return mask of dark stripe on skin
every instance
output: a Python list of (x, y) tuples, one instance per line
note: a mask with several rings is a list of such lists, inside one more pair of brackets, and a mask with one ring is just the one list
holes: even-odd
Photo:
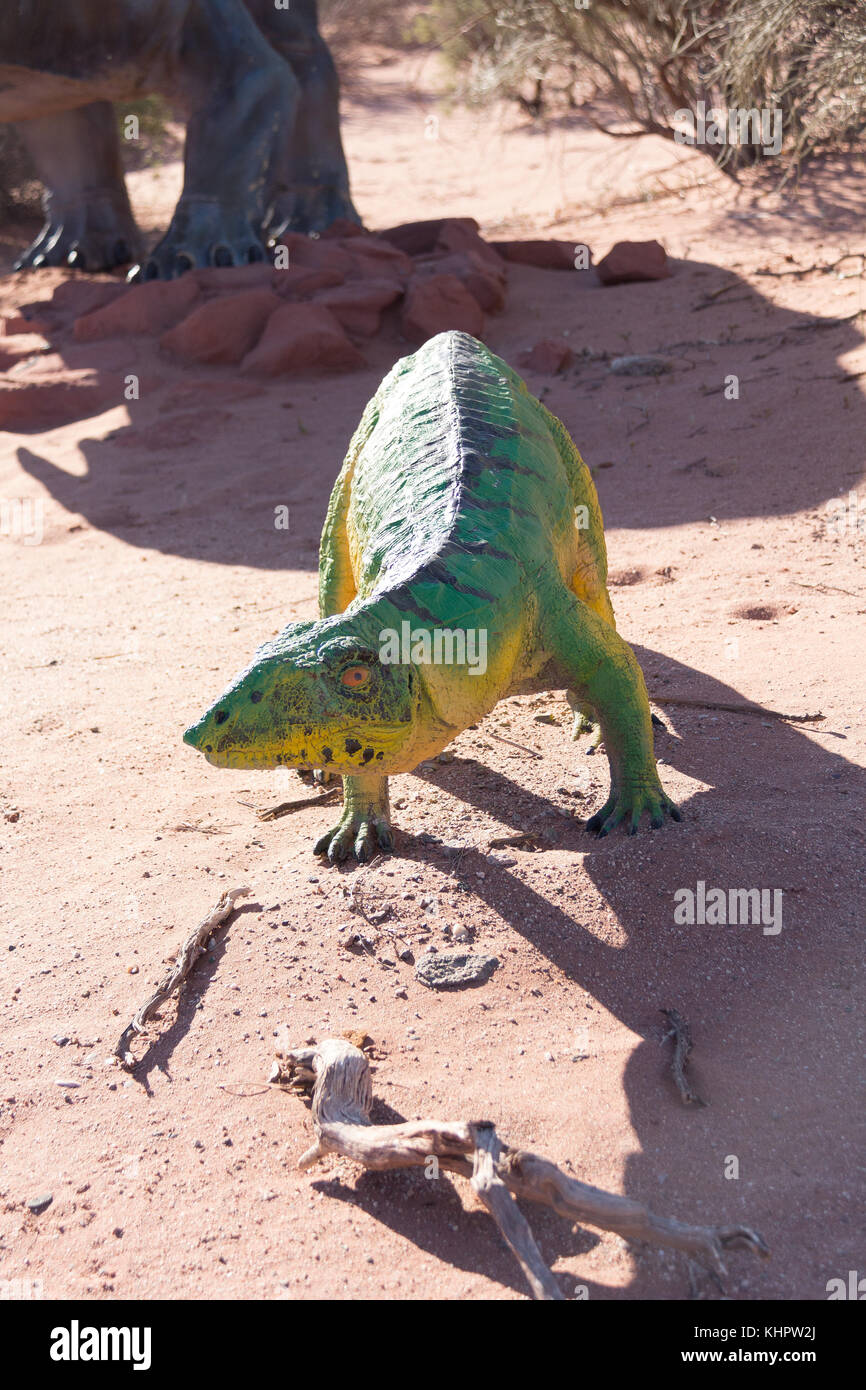
[(411, 580), (393, 590), (372, 594), (371, 600), (385, 599), (401, 611), (401, 617), (405, 617), (411, 614), (416, 617), (423, 623), (428, 623), (435, 627), (441, 626), (441, 615), (434, 614), (418, 603), (412, 591), (411, 585), (417, 582), (417, 575)]
[(494, 601), (495, 596), (486, 590), (476, 588), (472, 586), (461, 582), (455, 575), (451, 574), (444, 562), (440, 558), (429, 562), (420, 568), (413, 582), (419, 583), (428, 578), (440, 584), (447, 585), (461, 594), (474, 597), (490, 602)]

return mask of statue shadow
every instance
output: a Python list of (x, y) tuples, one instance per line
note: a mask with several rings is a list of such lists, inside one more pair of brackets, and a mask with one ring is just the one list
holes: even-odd
[[(827, 320), (778, 306), (724, 265), (679, 261), (670, 280), (601, 288), (596, 277), (510, 265), (509, 301), (504, 312), (488, 321), (489, 346), (516, 364), (527, 306), (539, 288), (557, 321), (565, 314), (575, 341), (592, 342), (596, 357), (577, 356), (565, 376), (542, 388), (590, 464), (600, 467), (597, 482), (607, 524), (644, 529), (718, 517), (783, 515), (818, 506), (853, 487), (864, 471), (859, 442), (866, 433), (866, 401), (839, 361), (863, 342), (853, 310)], [(366, 346), (368, 369), (328, 379), (250, 382), (228, 367), (182, 369), (159, 356), (155, 342), (136, 338), (74, 344), (66, 327), (51, 346), (69, 368), (90, 368), (118, 383), (111, 402), (125, 405), (130, 420), (103, 438), (83, 438), (77, 447), (85, 470), (74, 475), (52, 458), (50, 445), (17, 448), (18, 463), (66, 511), (134, 546), (221, 564), (313, 570), (328, 494), (364, 405), (393, 361), (410, 350), (393, 324)], [(631, 378), (610, 372), (610, 361), (623, 353), (660, 353), (672, 366), (660, 376)], [(126, 370), (141, 374), (141, 399), (124, 402), (121, 383)], [(289, 532), (275, 528), (275, 507), (290, 510)], [(724, 382), (737, 377), (739, 398), (726, 399)]]
[[(473, 849), (451, 859), (427, 836), (397, 843), (461, 882), (540, 955), (637, 1037), (623, 1077), (636, 1144), (625, 1163), (623, 1191), (667, 1216), (699, 1224), (745, 1224), (759, 1229), (778, 1258), (768, 1267), (738, 1253), (728, 1256), (729, 1294), (749, 1298), (823, 1298), (826, 1279), (855, 1255), (856, 1214), (850, 1175), (850, 1097), (858, 1090), (852, 987), (861, 970), (856, 944), (859, 908), (854, 889), (862, 872), (864, 838), (856, 808), (866, 804), (866, 773), (845, 757), (845, 729), (817, 722), (810, 731), (773, 718), (669, 707), (675, 731), (658, 733), (657, 756), (692, 780), (695, 788), (681, 803), (684, 822), (630, 837), (619, 831), (600, 841), (560, 816), (545, 848), (582, 852), (581, 873), (616, 921), (618, 944), (600, 927), (598, 907), (554, 903), (490, 856)], [(699, 883), (724, 890), (755, 888), (782, 891), (781, 931), (766, 922), (678, 925), (675, 893)], [(455, 762), (436, 775), (437, 786), (521, 832), (534, 832), (549, 803), (488, 768), (481, 787)], [(636, 649), (653, 690), (665, 685), (693, 699), (729, 703), (743, 699), (735, 688), (655, 652)], [(695, 1043), (689, 1077), (706, 1106), (684, 1106), (674, 1084), (663, 1010), (672, 1007), (688, 1021)], [(684, 1296), (671, 1256), (650, 1252), (638, 1258), (628, 1297), (659, 1297), (659, 1279), (674, 1280), (672, 1296)], [(586, 1021), (590, 1058), (582, 1063), (556, 1060), (566, 1099), (580, 1067), (594, 1066), (592, 1011)], [(735, 1157), (744, 1181), (726, 1180), (725, 1163)], [(511, 857), (528, 866), (540, 856), (515, 850)], [(591, 1285), (591, 1297), (611, 1293)]]
[[(142, 1087), (149, 1098), (154, 1094), (149, 1080), (150, 1072), (158, 1070), (170, 1083), (173, 1079), (170, 1066), (170, 1060), (176, 1048), (192, 1026), (196, 1012), (203, 1007), (201, 999), (217, 975), (229, 941), (228, 934), (233, 927), (238, 928), (244, 914), (258, 914), (262, 908), (256, 901), (239, 904), (233, 913), (229, 925), (214, 928), (213, 946), (199, 957), (177, 995), (171, 997), (162, 1004), (154, 1019), (158, 1020), (165, 1009), (175, 1009), (175, 1017), (168, 1028), (158, 1034), (135, 1061), (130, 1069), (131, 1078)], [(142, 1048), (140, 1040), (136, 1047)]]
[[(422, 1169), (403, 1169), (390, 1172), (365, 1171), (348, 1186), (337, 1177), (313, 1182), (315, 1190), (359, 1209), (417, 1247), (452, 1267), (487, 1277), (525, 1296), (527, 1283), (491, 1216), (484, 1210), (466, 1210), (450, 1174), (442, 1169), (433, 1177), (427, 1177)], [(588, 1253), (598, 1245), (600, 1238), (543, 1208), (521, 1203), (545, 1259), (550, 1263), (560, 1258)], [(401, 1123), (407, 1117), (377, 1099), (370, 1114), (374, 1124)], [(573, 1296), (577, 1281), (565, 1272), (558, 1277), (566, 1297)]]

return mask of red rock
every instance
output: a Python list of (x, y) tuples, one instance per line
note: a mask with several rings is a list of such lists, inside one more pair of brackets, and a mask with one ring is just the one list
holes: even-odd
[(326, 290), (317, 296), (317, 301), (329, 309), (348, 332), (364, 337), (373, 337), (380, 327), (382, 310), (399, 298), (403, 292), (403, 286), (395, 280), (377, 280), (350, 281), (341, 287)]
[(531, 349), (520, 354), (519, 361), (521, 366), (542, 374), (554, 375), (562, 370), (573, 361), (574, 354), (570, 346), (561, 339), (543, 339), (536, 343)]
[(200, 290), (193, 276), (187, 275), (179, 279), (166, 282), (154, 280), (135, 285), (105, 305), (76, 319), (74, 327), (74, 335), (77, 342), (89, 342), (108, 337), (160, 333), (178, 321), (191, 307), (200, 296)]
[(235, 294), (218, 296), (200, 305), (178, 325), (160, 338), (160, 347), (186, 362), (226, 364), (239, 362), (255, 345), (270, 317), (282, 302), (270, 289), (249, 289)]
[(596, 267), (601, 284), (608, 285), (665, 278), (670, 274), (665, 250), (657, 240), (641, 242), (618, 241)]
[(274, 272), (274, 267), (268, 260), (247, 265), (240, 266), (200, 268), (189, 273), (203, 291), (228, 292), (269, 285)]
[(322, 239), (356, 238), (360, 236), (370, 235), (365, 228), (344, 218), (337, 218), (320, 235)]
[(451, 330), (463, 331), (478, 337), (483, 333), (484, 315), (478, 303), (456, 276), (447, 274), (414, 277), (407, 291), (402, 314), (402, 329), (405, 336), (411, 340), (420, 343), (441, 332)]
[(284, 246), (289, 252), (289, 268), (304, 267), (340, 272), (344, 276), (354, 269), (354, 262), (347, 250), (334, 241), (325, 241), (321, 237), (313, 238), (301, 233), (287, 232), (279, 239), (278, 246)]
[(311, 267), (295, 266), (284, 269), (272, 271), (272, 288), (283, 298), (302, 298), (312, 296), (316, 291), (341, 285), (346, 277), (341, 272), (331, 269), (315, 269)]
[(271, 317), (259, 343), (243, 360), (240, 371), (246, 376), (273, 376), (285, 373), (298, 373), (310, 370), (350, 370), (364, 365), (364, 358), (349, 341), (335, 315), (322, 304), (282, 304)]
[(379, 237), (368, 236), (360, 240), (353, 240), (348, 248), (356, 273), (377, 278), (383, 275), (399, 278), (406, 283), (413, 272), (414, 266), (412, 259), (400, 250)]
[(478, 234), (479, 226), (474, 218), (451, 219), (435, 218), (402, 224), (379, 232), (377, 236), (412, 257), (430, 254), (436, 249), (439, 237), (448, 222), (458, 224)]
[(123, 382), (121, 378), (94, 372), (89, 369), (73, 370), (62, 368), (56, 371), (33, 372), (19, 378), (9, 377), (0, 382), (0, 427), (16, 432), (38, 432), (77, 420), (92, 418), (112, 406), (123, 404)]
[(480, 236), (477, 223), (471, 218), (452, 218), (444, 221), (436, 240), (436, 249), (452, 252), (473, 251), (493, 267), (503, 268), (503, 260), (497, 251)]
[(79, 317), (90, 313), (107, 305), (129, 293), (130, 287), (124, 280), (85, 280), (77, 278), (70, 278), (57, 286), (54, 290), (49, 308)]
[(504, 267), (499, 268), (486, 261), (473, 250), (448, 254), (441, 254), (422, 259), (416, 259), (416, 274), (453, 274), (460, 280), (486, 313), (500, 312), (504, 308), (506, 273)]
[(2, 325), (3, 336), (10, 337), (24, 335), (40, 334), (44, 335), (50, 332), (55, 325), (48, 318), (40, 318), (35, 316), (29, 317), (23, 314), (14, 314), (4, 319)]
[(436, 246), (437, 239), (446, 219), (438, 218), (402, 224), (381, 231), (376, 235), (410, 256), (417, 256), (432, 253)]
[(524, 241), (497, 241), (489, 244), (508, 261), (548, 269), (574, 270), (575, 266), (575, 248), (577, 243), (559, 240), (528, 240)]

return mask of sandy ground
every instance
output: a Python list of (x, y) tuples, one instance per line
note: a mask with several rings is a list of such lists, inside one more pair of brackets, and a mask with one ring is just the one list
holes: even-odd
[[(663, 780), (685, 817), (657, 834), (591, 840), (581, 825), (606, 792), (607, 763), (570, 741), (563, 695), (509, 701), (454, 743), (454, 762), (394, 780), (398, 853), (361, 868), (322, 869), (310, 845), (335, 817), (328, 805), (263, 824), (254, 809), (304, 792), (287, 774), (216, 772), (179, 739), (263, 638), (315, 610), (317, 543), (331, 484), (362, 407), (403, 345), (393, 328), (371, 347), (369, 369), (335, 378), (240, 383), (230, 368), (178, 371), (141, 342), (61, 346), (64, 367), (140, 372), (143, 397), (65, 426), (3, 439), (0, 497), (44, 504), (43, 543), (3, 537), (2, 988), (0, 1278), (42, 1279), (46, 1297), (513, 1299), (526, 1295), (519, 1269), (464, 1181), (363, 1173), (336, 1159), (305, 1175), (293, 1166), (311, 1133), (303, 1102), (261, 1086), (276, 1046), (363, 1027), (375, 1041), (378, 1117), (490, 1117), (511, 1142), (543, 1152), (581, 1177), (687, 1221), (757, 1226), (774, 1252), (768, 1263), (732, 1254), (726, 1291), (732, 1299), (824, 1299), (827, 1281), (863, 1266), (855, 1199), (862, 1015), (855, 1007), (863, 866), (864, 373), (862, 260), (836, 258), (863, 249), (863, 164), (826, 162), (783, 198), (723, 180), (702, 157), (656, 140), (614, 141), (579, 121), (532, 126), (510, 112), (471, 114), (436, 103), (431, 69), (383, 55), (345, 106), (345, 134), (357, 205), (371, 228), (437, 214), (475, 215), (487, 236), (556, 236), (590, 244), (597, 259), (617, 239), (659, 238), (676, 262), (670, 280), (602, 289), (592, 277), (512, 266), (506, 312), (489, 321), (487, 342), (510, 361), (539, 338), (566, 335), (579, 356), (563, 376), (528, 380), (564, 420), (594, 472), (605, 516), (615, 610), (655, 695), (826, 716), (807, 724), (664, 703), (657, 748)], [(585, 1284), (591, 1298), (687, 1298), (685, 1262), (534, 1211), (531, 1223), (567, 1294)], [(206, 957), (133, 1079), (105, 1064), (119, 1033), (179, 943), (226, 887), (244, 883), (254, 894)], [(502, 965), (484, 988), (444, 995), (425, 990), (384, 931), (372, 956), (355, 956), (341, 944), (354, 888), (420, 951), (460, 922)], [(760, 924), (676, 926), (674, 892), (698, 884), (783, 891), (782, 931), (766, 935)], [(671, 1079), (661, 1008), (678, 1008), (695, 1035), (693, 1077), (707, 1107), (683, 1107)], [(129, 180), (143, 225), (164, 225), (181, 180), (177, 165)], [(663, 352), (675, 369), (659, 379), (613, 376), (601, 354)], [(2, 311), (50, 294), (54, 273), (0, 281)], [(532, 831), (542, 848), (489, 851), (490, 837)], [(845, 529), (828, 526), (827, 499), (844, 498)], [(272, 525), (277, 505), (290, 507), (289, 534)], [(51, 1205), (33, 1216), (26, 1200), (51, 1193)], [(17, 232), (2, 240), (8, 268)]]

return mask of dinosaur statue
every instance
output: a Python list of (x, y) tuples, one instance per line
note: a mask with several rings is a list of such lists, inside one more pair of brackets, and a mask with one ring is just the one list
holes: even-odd
[(0, 121), (14, 123), (46, 188), (44, 228), (16, 263), (16, 269), (64, 264), (92, 272), (139, 260), (143, 250), (124, 182), (114, 106), (159, 92), (188, 111), (184, 187), (167, 232), (132, 278), (173, 278), (196, 266), (243, 264), (264, 259), (264, 241), (284, 230), (321, 231), (338, 217), (359, 221), (351, 202), (339, 126), (337, 77), (330, 53), (319, 32), (316, 0), (69, 0), (58, 5), (42, 0), (19, 0), (0, 6)]
[(567, 686), (577, 734), (595, 726), (604, 740), (611, 768), (611, 795), (586, 826), (602, 835), (626, 820), (633, 834), (645, 810), (654, 828), (681, 814), (661, 788), (654, 758), (650, 707), (642, 674), (630, 647), (617, 635), (606, 585), (607, 562), (601, 513), (592, 479), (562, 423), (529, 393), (521, 378), (477, 340), (461, 332), (438, 334), (394, 366), (365, 410), (332, 494), (320, 544), (320, 620), (292, 624), (257, 651), (251, 664), (183, 737), (218, 767), (324, 769), (345, 778), (342, 819), (314, 847), (333, 862), (392, 849), (387, 776), (412, 770), (510, 695)]

